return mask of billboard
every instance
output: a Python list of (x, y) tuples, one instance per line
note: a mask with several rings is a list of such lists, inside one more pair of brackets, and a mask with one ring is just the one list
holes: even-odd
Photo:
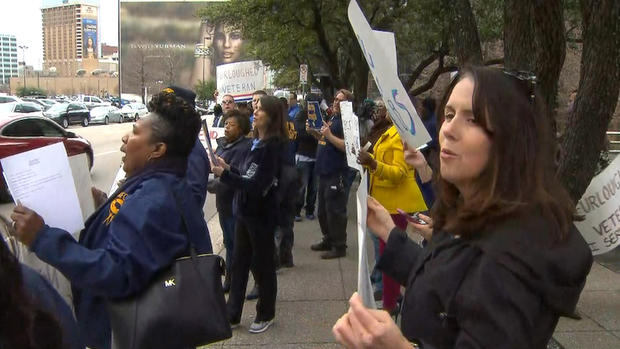
[(98, 59), (97, 38), (98, 38), (97, 31), (97, 19), (98, 21), (97, 7), (93, 6), (83, 5), (84, 12), (82, 15), (82, 45), (81, 50), (83, 59)]
[(120, 42), (121, 92), (141, 95), (154, 93), (169, 85), (175, 85), (192, 89), (200, 81), (216, 80), (216, 69), (218, 65), (238, 62), (245, 60), (243, 40), (239, 31), (220, 24), (204, 22), (197, 16), (198, 10), (207, 6), (212, 6), (219, 1), (130, 1), (120, 0)]

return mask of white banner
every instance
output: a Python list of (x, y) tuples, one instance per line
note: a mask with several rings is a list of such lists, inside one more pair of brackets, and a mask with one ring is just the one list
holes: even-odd
[[(210, 127), (209, 130), (209, 136), (211, 141), (211, 145), (214, 151), (216, 150), (218, 146), (217, 141), (216, 143), (217, 138), (222, 137), (224, 136), (225, 128), (218, 128)], [(207, 145), (205, 135), (201, 127), (201, 129), (198, 136), (200, 141), (207, 150)]]
[(394, 63), (393, 53), (396, 47), (387, 49), (388, 44), (385, 40), (385, 33), (373, 31), (356, 1), (351, 0), (348, 9), (348, 17), (374, 78), (383, 100), (395, 126), (398, 130), (402, 140), (412, 147), (418, 147), (428, 143), (431, 139), (408, 96), (407, 92), (396, 74), (397, 70)]
[(353, 113), (352, 104), (353, 103), (345, 101), (346, 102), (340, 102), (340, 107), (344, 137), (345, 147), (345, 152), (348, 166), (362, 172), (362, 166), (357, 163), (357, 155), (359, 154), (360, 146), (359, 125), (357, 116)]
[(585, 220), (580, 222), (574, 222), (591, 249), (593, 255), (602, 254), (611, 250), (620, 245), (620, 156), (617, 156), (609, 166), (592, 180), (586, 191), (578, 202), (576, 208), (578, 215), (585, 215)]
[(252, 93), (257, 90), (265, 89), (265, 69), (261, 60), (218, 65), (216, 68), (217, 88), (220, 97), (226, 94), (230, 94), (238, 101), (251, 100)]
[(372, 309), (376, 309), (376, 305), (374, 299), (374, 295), (372, 285), (370, 279), (370, 275), (368, 263), (367, 248), (367, 227), (366, 223), (367, 217), (367, 202), (368, 194), (367, 190), (368, 186), (367, 177), (367, 172), (363, 171), (361, 173), (361, 178), (356, 197), (357, 201), (357, 220), (358, 242), (358, 292), (365, 306)]

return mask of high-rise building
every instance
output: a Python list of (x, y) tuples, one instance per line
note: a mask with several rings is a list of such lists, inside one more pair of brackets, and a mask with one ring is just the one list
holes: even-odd
[(98, 6), (82, 1), (63, 1), (59, 5), (47, 0), (48, 7), (42, 6), (43, 69), (55, 71), (60, 76), (70, 76), (87, 74), (98, 68), (98, 57), (99, 53), (98, 46)]
[(8, 84), (11, 77), (18, 77), (18, 60), (17, 43), (15, 35), (0, 34), (0, 78), (1, 84)]

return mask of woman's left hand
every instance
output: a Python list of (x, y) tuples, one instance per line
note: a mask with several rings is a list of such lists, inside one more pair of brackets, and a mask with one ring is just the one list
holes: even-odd
[(414, 231), (422, 236), (426, 241), (430, 241), (432, 237), (433, 231), (433, 222), (432, 218), (426, 215), (420, 213), (418, 216), (421, 220), (428, 224), (418, 224), (413, 222), (409, 220), (407, 221), (408, 225), (412, 227)]
[(18, 203), (10, 217), (14, 221), (12, 234), (21, 242), (27, 246), (30, 247), (34, 241), (38, 233), (45, 224), (43, 219), (34, 211)]
[(411, 349), (413, 347), (402, 334), (398, 326), (394, 322), (388, 312), (381, 310), (374, 310), (365, 308), (358, 294), (355, 292), (349, 301), (350, 305), (349, 311), (345, 314), (337, 321), (332, 330), (336, 340), (347, 348), (391, 348), (395, 349), (406, 348)]
[(221, 166), (218, 166), (212, 163), (211, 166), (211, 170), (213, 174), (217, 177), (220, 177), (224, 170)]
[(358, 153), (357, 162), (360, 164), (373, 170), (376, 170), (377, 165), (377, 161), (366, 151), (362, 149), (360, 149)]

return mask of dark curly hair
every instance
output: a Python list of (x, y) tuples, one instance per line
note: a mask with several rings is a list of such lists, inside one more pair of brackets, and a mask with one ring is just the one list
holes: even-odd
[(174, 93), (167, 89), (153, 96), (148, 105), (148, 109), (152, 114), (152, 142), (164, 142), (167, 147), (166, 156), (188, 157), (196, 141), (200, 129), (201, 119), (199, 115), (193, 107), (185, 100)]
[(0, 285), (0, 310), (0, 337), (5, 345), (9, 348), (38, 349), (62, 348), (62, 330), (56, 319), (50, 314), (34, 304), (27, 294), (23, 284), (23, 279), (20, 264), (9, 250), (4, 241), (0, 240)]
[(251, 131), (251, 127), (248, 115), (237, 109), (232, 109), (234, 110), (230, 110), (224, 114), (224, 123), (227, 119), (231, 118), (235, 118), (242, 132), (243, 137), (244, 136), (246, 135)]

